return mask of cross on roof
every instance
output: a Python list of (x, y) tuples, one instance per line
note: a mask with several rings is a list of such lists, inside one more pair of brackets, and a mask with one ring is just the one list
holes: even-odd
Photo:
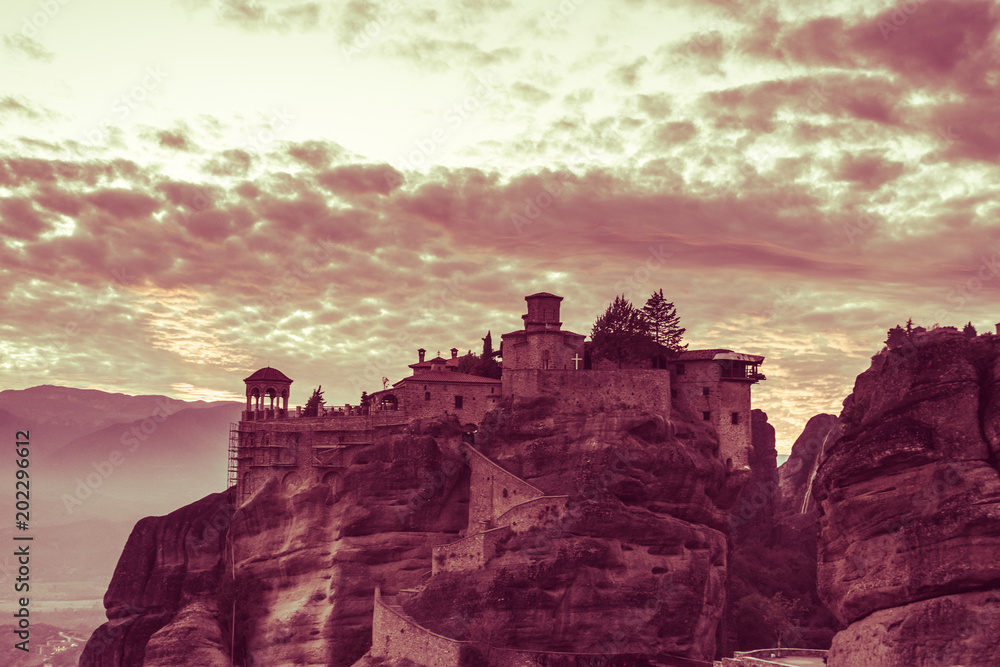
[(575, 370), (579, 370), (579, 362), (584, 360), (579, 356), (578, 352), (571, 360), (573, 360), (575, 364)]

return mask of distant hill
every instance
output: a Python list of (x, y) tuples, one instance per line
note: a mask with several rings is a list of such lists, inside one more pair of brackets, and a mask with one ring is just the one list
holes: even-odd
[(78, 437), (115, 424), (128, 423), (154, 415), (169, 415), (185, 409), (201, 409), (225, 405), (240, 406), (234, 402), (188, 402), (157, 395), (132, 396), (124, 394), (50, 385), (43, 385), (27, 389), (0, 391), (0, 426), (22, 428), (26, 425), (39, 432), (38, 445), (46, 451), (57, 448)]
[[(40, 585), (32, 591), (39, 603), (88, 598), (100, 599), (135, 522), (144, 516), (161, 515), (225, 488), (229, 425), (240, 419), (241, 402), (187, 402), (160, 396), (137, 396), (47, 385), (28, 389), (0, 391), (0, 432), (9, 442), (17, 430), (31, 431), (31, 492), (32, 578)], [(17, 568), (11, 556), (0, 556), (0, 584)], [(13, 479), (14, 457), (0, 458), (0, 476)], [(14, 526), (5, 524), (0, 531), (0, 538), (10, 545)], [(4, 584), (0, 602), (6, 607), (14, 592)], [(64, 610), (58, 617), (71, 624), (74, 612)]]

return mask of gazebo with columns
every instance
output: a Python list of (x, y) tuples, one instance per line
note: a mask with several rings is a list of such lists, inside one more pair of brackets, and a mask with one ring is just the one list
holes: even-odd
[[(290, 385), (293, 381), (281, 372), (271, 367), (265, 367), (257, 371), (250, 376), (244, 379), (246, 386), (246, 420), (279, 418), (287, 415)], [(277, 398), (278, 406), (274, 405)], [(269, 405), (265, 403), (270, 398)]]

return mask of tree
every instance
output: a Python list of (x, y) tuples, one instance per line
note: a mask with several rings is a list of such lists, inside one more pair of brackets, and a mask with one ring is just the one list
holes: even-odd
[(894, 349), (907, 343), (908, 337), (906, 331), (901, 326), (897, 325), (895, 327), (887, 331), (887, 338), (884, 344), (890, 349)]
[(970, 321), (963, 327), (963, 332), (966, 336), (971, 337), (977, 337), (977, 332), (975, 328)]
[(913, 331), (913, 325), (912, 318), (909, 318), (906, 324), (906, 327), (905, 332), (907, 336), (911, 335)]
[(483, 338), (483, 347), (482, 358), (487, 359), (491, 359), (498, 356), (498, 352), (494, 352), (492, 344), (491, 331), (488, 330), (486, 337)]
[(624, 296), (620, 294), (608, 307), (605, 313), (597, 319), (591, 330), (592, 348), (594, 356), (616, 362), (619, 369), (625, 364), (635, 362), (650, 356), (657, 345), (651, 336), (643, 313), (635, 308)]
[(654, 292), (648, 300), (642, 310), (651, 337), (654, 342), (665, 347), (675, 354), (687, 348), (687, 344), (681, 345), (681, 341), (686, 329), (679, 326), (679, 320), (674, 303), (666, 301), (661, 288), (658, 292)]
[(309, 417), (318, 417), (320, 410), (324, 404), (323, 392), (320, 384), (307, 401), (304, 411), (304, 416)]

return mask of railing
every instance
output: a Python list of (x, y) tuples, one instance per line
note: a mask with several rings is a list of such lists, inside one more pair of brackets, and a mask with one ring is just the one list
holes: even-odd
[(299, 406), (295, 411), (279, 409), (246, 410), (242, 411), (242, 421), (264, 421), (294, 419), (333, 419), (347, 417), (376, 416), (384, 416), (399, 415), (401, 419), (405, 419), (406, 412), (402, 409), (384, 409), (379, 407), (343, 405), (345, 406), (337, 406), (323, 407), (316, 416), (307, 416)]

